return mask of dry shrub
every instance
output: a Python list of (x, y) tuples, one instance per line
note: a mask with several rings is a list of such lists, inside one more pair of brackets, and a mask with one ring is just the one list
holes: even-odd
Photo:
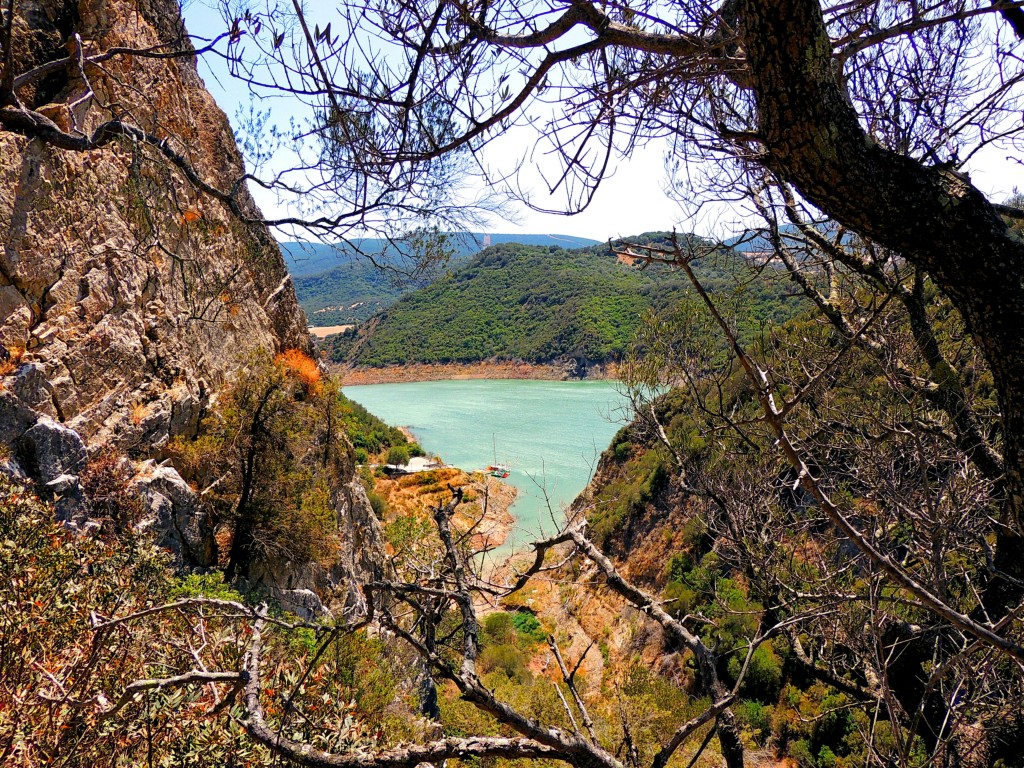
[(130, 484), (134, 473), (130, 462), (113, 450), (107, 450), (97, 456), (88, 463), (80, 475), (81, 487), (89, 503), (90, 517), (110, 523), (110, 529), (104, 526), (105, 532), (119, 535), (129, 530), (139, 522), (145, 512), (145, 506), (140, 495)]
[(197, 208), (189, 208), (181, 214), (181, 222), (184, 224), (194, 223), (202, 218), (202, 214)]
[(15, 346), (4, 348), (0, 348), (0, 377), (9, 375), (17, 369), (25, 353), (25, 347), (20, 345), (13, 345)]
[(131, 410), (131, 419), (134, 425), (138, 425), (149, 415), (150, 409), (148, 405), (137, 401), (132, 403)]
[(225, 567), (228, 562), (228, 553), (230, 552), (233, 539), (233, 528), (229, 525), (223, 525), (218, 527), (215, 533), (215, 540), (217, 547), (217, 558), (219, 567)]
[(299, 349), (289, 349), (278, 355), (275, 359), (275, 363), (285, 369), (286, 373), (299, 381), (308, 393), (317, 394), (322, 390), (322, 372), (317, 362)]

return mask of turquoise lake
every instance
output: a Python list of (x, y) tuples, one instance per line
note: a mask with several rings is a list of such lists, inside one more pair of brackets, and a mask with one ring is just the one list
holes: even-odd
[[(629, 418), (627, 399), (617, 390), (615, 382), (599, 381), (572, 382), (521, 380), (457, 380), (449, 381), (347, 386), (343, 393), (391, 425), (409, 427), (425, 451), (439, 456), (447, 463), (470, 471), (497, 462), (510, 465), (512, 475), (507, 479), (519, 492), (511, 511), (519, 522), (508, 543), (517, 546), (554, 531), (563, 511), (587, 485), (601, 452), (606, 449), (615, 433)], [(553, 521), (545, 496), (545, 490), (558, 522)]]

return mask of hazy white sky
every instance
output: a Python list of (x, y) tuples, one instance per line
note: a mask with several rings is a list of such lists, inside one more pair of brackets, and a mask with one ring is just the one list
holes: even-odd
[[(604, 182), (590, 205), (584, 212), (570, 217), (536, 212), (524, 206), (516, 206), (518, 224), (496, 218), (489, 230), (493, 232), (568, 234), (602, 240), (649, 231), (677, 229), (724, 237), (739, 231), (740, 211), (704, 211), (698, 220), (686, 219), (687, 212), (664, 193), (667, 178), (663, 163), (664, 148), (651, 145), (614, 164), (614, 174)], [(967, 169), (975, 185), (994, 200), (1002, 201), (1024, 184), (1021, 159), (1005, 150), (990, 148), (977, 155)], [(242, 85), (229, 77), (217, 59), (210, 57), (200, 62), (200, 71), (213, 95), (233, 122), (239, 106), (247, 106), (250, 95)], [(211, 0), (195, 0), (185, 6), (186, 25), (192, 34), (213, 35), (223, 31), (224, 25), (219, 13), (206, 5)], [(533, 203), (541, 207), (557, 209), (561, 201), (557, 198), (545, 199), (543, 185), (532, 184)], [(262, 190), (253, 189), (254, 196), (267, 214), (272, 216), (279, 211), (273, 196)], [(268, 103), (276, 117), (288, 110), (288, 101), (282, 98)]]

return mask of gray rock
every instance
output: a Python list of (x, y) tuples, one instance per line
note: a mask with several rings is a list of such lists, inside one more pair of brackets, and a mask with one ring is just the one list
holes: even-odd
[(71, 520), (65, 521), (66, 528), (80, 535), (90, 537), (98, 537), (103, 531), (103, 523), (97, 520), (82, 519), (78, 520)]
[[(4, 382), (28, 406), (76, 428), (90, 446), (104, 444), (134, 457), (156, 456), (169, 436), (195, 434), (203, 405), (232, 379), (239, 365), (259, 350), (269, 354), (291, 347), (314, 351), (279, 247), (266, 227), (242, 225), (225, 206), (201, 204), (202, 223), (183, 222), (177, 193), (151, 195), (142, 201), (125, 179), (171, 172), (168, 164), (156, 158), (137, 158), (112, 144), (89, 153), (61, 153), (9, 131), (0, 131), (0, 358), (19, 347), (27, 349), (17, 374)], [(141, 125), (202, 125), (206, 141), (193, 143), (189, 156), (213, 185), (228, 187), (245, 172), (229, 122), (196, 73), (194, 64), (183, 60), (142, 64), (127, 57), (124, 71), (91, 73), (90, 84), (103, 99), (77, 99), (78, 86), (73, 82), (53, 98), (77, 114), (83, 127), (108, 118), (100, 102), (114, 101)], [(58, 43), (53, 18), (67, 18), (60, 40), (75, 32), (85, 40), (101, 40), (114, 29), (122, 46), (145, 49), (168, 37), (180, 24), (180, 4), (174, 0), (147, 0), (143, 3), (96, 0), (22, 0), (15, 4), (14, 23), (23, 39)], [(49, 42), (22, 50), (26, 71), (46, 62)], [(175, 399), (143, 425), (137, 408), (162, 398), (169, 391)], [(236, 193), (246, 217), (260, 217), (244, 185)], [(173, 256), (152, 244), (166, 239), (175, 242)], [(140, 91), (129, 84), (142, 76), (148, 85)], [(209, 242), (200, 231), (218, 232)]]
[(13, 482), (20, 484), (25, 484), (29, 479), (14, 456), (7, 456), (0, 459), (0, 474)]
[(156, 531), (159, 544), (175, 553), (185, 564), (204, 567), (214, 565), (216, 560), (216, 549), (212, 522), (199, 497), (172, 467), (157, 467), (151, 473), (136, 480), (135, 485), (144, 498), (149, 511), (148, 520), (142, 524)]
[[(2, 285), (0, 288), (0, 317), (8, 318), (21, 308), (29, 308), (22, 293), (13, 285)], [(6, 348), (0, 355), (4, 360), (8, 359)]]
[(329, 575), (319, 563), (289, 561), (272, 558), (262, 558), (254, 561), (250, 566), (249, 580), (254, 584), (269, 589), (272, 593), (307, 590), (323, 593), (329, 590), (331, 586)]
[(59, 494), (65, 494), (77, 492), (79, 489), (79, 479), (77, 475), (67, 474), (62, 474), (45, 485), (52, 493)]
[[(90, 449), (114, 449), (134, 459), (161, 456), (170, 437), (197, 435), (203, 414), (237, 375), (239, 365), (259, 351), (270, 354), (291, 348), (314, 350), (279, 248), (265, 227), (243, 226), (224, 206), (204, 205), (192, 232), (219, 232), (213, 240), (186, 234), (174, 194), (147, 199), (144, 227), (135, 215), (138, 200), (123, 181), (133, 173), (164, 173), (165, 163), (139, 159), (112, 146), (87, 153), (60, 153), (10, 132), (0, 132), (0, 221), (10, 223), (0, 250), (0, 356), (10, 356), (6, 348), (27, 348), (16, 373), (3, 378), (7, 391), (0, 393), (0, 443), (12, 445), (14, 462), (0, 472), (23, 474), (53, 494), (61, 514), (83, 529), (94, 525), (75, 507), (83, 491), (75, 479), (85, 461), (84, 440)], [(82, 126), (107, 118), (99, 101), (114, 101), (144, 124), (170, 122), (202, 126), (207, 140), (196, 146), (194, 159), (214, 185), (227, 187), (245, 171), (229, 124), (189, 62), (181, 61), (146, 69), (146, 94), (124, 84), (139, 74), (130, 65), (121, 78), (94, 72), (90, 82), (103, 99), (82, 101), (77, 108)], [(86, 40), (95, 40), (116, 28), (125, 47), (148, 48), (177, 30), (180, 6), (172, 0), (147, 0), (142, 15), (134, 3), (25, 0), (14, 5), (18, 33), (52, 35), (51, 6), (72, 9), (68, 24)], [(268, 588), (281, 590), (282, 600), (304, 611), (320, 610), (307, 593), (333, 608), (334, 583), (342, 584), (346, 604), (359, 604), (358, 579), (370, 570), (372, 557), (364, 552), (381, 540), (365, 499), (350, 500), (347, 490), (338, 514), (343, 536), (352, 536), (337, 568), (308, 564), (287, 568), (271, 565)], [(136, 480), (148, 508), (144, 524), (187, 565), (213, 565), (216, 551), (211, 518), (201, 499), (173, 470), (151, 467)], [(257, 208), (242, 186), (238, 202), (247, 213), (258, 218)], [(174, 259), (150, 243), (168, 239), (176, 243)], [(337, 477), (338, 486), (352, 481), (351, 466)], [(58, 96), (67, 107), (75, 88)], [(45, 63), (42, 59), (22, 62), (26, 68)], [(196, 273), (182, 265), (202, 265)]]
[(10, 387), (12, 393), (25, 404), (36, 410), (55, 417), (51, 385), (42, 366), (37, 363), (26, 363), (21, 366), (13, 377)]
[(170, 437), (169, 426), (171, 415), (170, 411), (171, 406), (169, 397), (156, 400), (148, 404), (148, 412), (138, 423), (138, 436), (136, 440), (137, 444), (146, 447), (146, 451), (151, 454), (159, 452), (167, 443)]
[(89, 501), (84, 493), (78, 475), (64, 473), (41, 486), (36, 486), (37, 491), (45, 491), (49, 498), (53, 501), (56, 519), (65, 522), (77, 530), (89, 521), (88, 517), (90, 510)]
[(172, 407), (168, 430), (170, 435), (175, 436), (181, 435), (190, 437), (195, 435), (198, 431), (198, 426), (202, 411), (202, 404), (187, 391), (172, 402)]
[(77, 475), (86, 464), (87, 455), (84, 443), (80, 435), (72, 429), (58, 423), (48, 416), (42, 415), (36, 422), (22, 434), (18, 442), (19, 457), (29, 475), (39, 483), (45, 485), (65, 474)]
[(13, 445), (18, 438), (38, 420), (39, 414), (28, 407), (11, 392), (0, 391), (0, 444)]
[(298, 589), (288, 590), (271, 588), (270, 593), (279, 603), (284, 610), (288, 611), (305, 620), (313, 620), (331, 616), (329, 612), (316, 593), (308, 589)]
[(367, 607), (360, 585), (376, 578), (386, 570), (384, 552), (385, 539), (383, 526), (374, 513), (364, 488), (358, 479), (352, 479), (349, 483), (336, 489), (333, 501), (342, 538), (341, 550), (330, 571), (330, 578), (336, 598), (342, 605), (346, 616), (358, 619), (365, 615)]

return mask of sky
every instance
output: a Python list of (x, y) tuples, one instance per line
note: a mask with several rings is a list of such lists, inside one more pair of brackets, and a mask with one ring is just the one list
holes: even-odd
[[(653, 144), (633, 152), (629, 158), (617, 160), (586, 210), (573, 216), (540, 213), (516, 202), (511, 205), (515, 221), (508, 221), (495, 217), (487, 231), (498, 233), (563, 234), (592, 238), (599, 241), (651, 231), (676, 230), (723, 238), (742, 231), (741, 213), (720, 208), (701, 211), (700, 218), (694, 218), (664, 191), (669, 180), (664, 167), (665, 147)], [(1024, 188), (1024, 167), (1016, 156), (997, 148), (989, 148), (978, 154), (966, 169), (975, 185), (993, 200), (1004, 201), (1018, 188)], [(252, 97), (243, 85), (228, 76), (219, 59), (205, 56), (200, 62), (200, 73), (214, 97), (233, 123), (239, 107), (246, 108)], [(193, 0), (185, 3), (184, 16), (189, 32), (206, 36), (223, 31), (224, 26), (219, 11), (210, 8), (211, 0)], [(263, 190), (253, 189), (253, 195), (267, 216), (273, 216), (283, 212), (273, 195)], [(557, 198), (546, 198), (542, 184), (534, 184), (530, 190), (535, 206), (558, 209), (562, 202)], [(264, 102), (276, 117), (289, 112), (288, 101), (282, 98)], [(529, 147), (524, 142), (522, 153), (526, 151)]]

